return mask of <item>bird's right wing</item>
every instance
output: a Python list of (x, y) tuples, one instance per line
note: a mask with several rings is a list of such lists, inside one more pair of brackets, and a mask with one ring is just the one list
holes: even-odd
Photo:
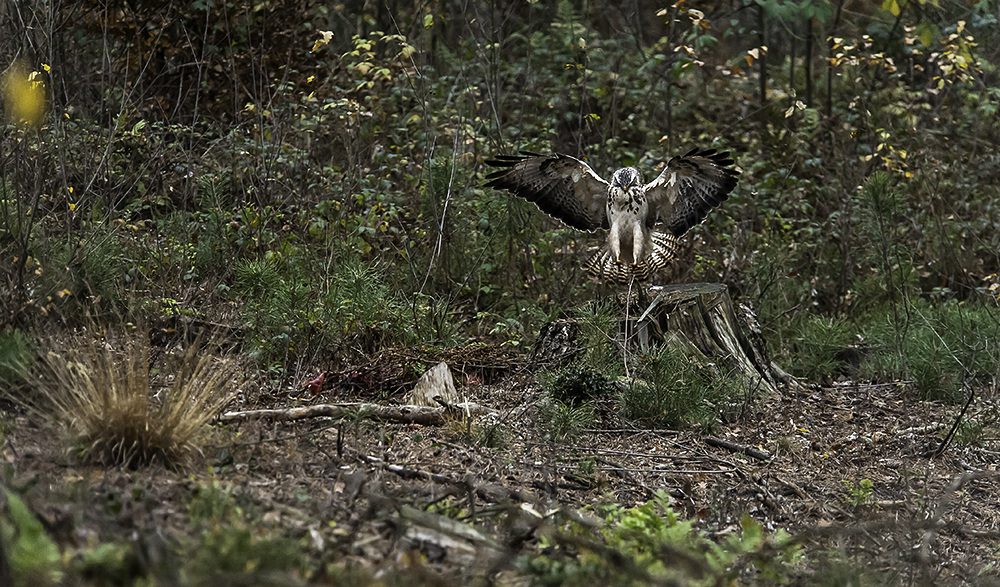
[(494, 160), (485, 161), (489, 165), (502, 168), (486, 176), (486, 186), (505, 190), (534, 203), (544, 212), (560, 220), (571, 227), (587, 231), (609, 228), (606, 212), (609, 183), (603, 179), (586, 163), (571, 156), (560, 154), (541, 155), (526, 153), (520, 156), (499, 156)]

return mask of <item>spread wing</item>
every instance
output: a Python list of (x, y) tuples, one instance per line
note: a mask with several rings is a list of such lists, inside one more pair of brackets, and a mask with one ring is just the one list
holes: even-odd
[(646, 224), (651, 227), (658, 222), (663, 222), (670, 233), (678, 237), (703, 220), (711, 210), (723, 202), (736, 185), (739, 172), (732, 168), (735, 163), (728, 152), (718, 152), (714, 149), (702, 150), (695, 148), (684, 155), (671, 158), (659, 176), (644, 187), (650, 210)]
[(486, 176), (486, 186), (505, 190), (534, 203), (544, 212), (560, 220), (571, 227), (587, 231), (609, 227), (606, 212), (609, 184), (594, 172), (588, 164), (571, 156), (559, 154), (541, 155), (526, 153), (520, 156), (498, 156), (495, 160), (485, 161), (489, 165), (502, 168)]

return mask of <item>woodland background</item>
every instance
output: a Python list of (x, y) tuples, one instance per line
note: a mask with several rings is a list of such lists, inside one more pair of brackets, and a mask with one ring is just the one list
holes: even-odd
[[(733, 298), (753, 307), (774, 361), (809, 384), (893, 383), (913, 405), (929, 401), (959, 419), (962, 442), (981, 447), (997, 440), (996, 384), (1000, 369), (1000, 83), (1000, 9), (995, 0), (779, 0), (519, 2), (451, 1), (397, 2), (153, 1), (7, 2), (0, 3), (0, 66), (4, 72), (6, 126), (0, 127), (0, 384), (11, 390), (4, 438), (22, 429), (36, 378), (32, 366), (51, 350), (141, 337), (156, 356), (156, 335), (186, 324), (212, 325), (236, 346), (230, 353), (263, 399), (298, 390), (320, 372), (345, 372), (394, 348), (434, 354), (478, 344), (517, 362), (545, 322), (567, 315), (601, 315), (616, 289), (592, 282), (579, 266), (599, 240), (564, 228), (527, 203), (482, 187), (489, 157), (521, 151), (561, 152), (586, 159), (599, 173), (634, 164), (650, 178), (659, 163), (694, 146), (732, 151), (742, 174), (732, 197), (686, 238), (681, 260), (659, 280), (724, 282)], [(38, 567), (83, 582), (87, 546), (73, 551), (56, 536), (61, 554)], [(689, 406), (657, 425), (718, 430), (717, 416)], [(622, 374), (618, 364), (594, 359), (573, 375), (604, 385)], [(75, 430), (76, 457), (86, 463), (103, 432)], [(327, 561), (299, 566), (294, 580), (332, 580)], [(96, 459), (108, 467), (137, 464), (112, 442)], [(30, 468), (11, 459), (3, 484), (17, 489)], [(8, 500), (8, 544), (27, 534)], [(204, 494), (236, 499), (223, 482), (202, 480)], [(101, 581), (136, 577), (98, 565)], [(545, 573), (528, 564), (518, 567), (537, 582)], [(120, 546), (112, 560), (131, 560), (132, 547)], [(144, 580), (157, 582), (155, 571), (136, 563)], [(561, 405), (570, 420), (583, 417), (570, 402)]]

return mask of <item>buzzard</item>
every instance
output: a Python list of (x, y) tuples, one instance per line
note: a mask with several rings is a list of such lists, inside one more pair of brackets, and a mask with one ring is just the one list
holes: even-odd
[[(638, 169), (624, 166), (613, 173), (610, 183), (602, 178), (585, 162), (564, 154), (500, 156), (485, 163), (502, 169), (488, 175), (486, 186), (505, 190), (534, 203), (544, 212), (573, 228), (590, 232), (600, 229), (609, 231), (607, 241), (585, 264), (587, 271), (599, 278), (628, 284), (632, 279), (645, 280), (655, 271), (665, 266), (676, 257), (680, 237), (706, 217), (709, 211), (724, 201), (736, 185), (739, 172), (732, 168), (734, 162), (729, 153), (695, 148), (683, 155), (671, 158), (656, 179), (644, 186)], [(666, 231), (653, 230), (660, 224)]]

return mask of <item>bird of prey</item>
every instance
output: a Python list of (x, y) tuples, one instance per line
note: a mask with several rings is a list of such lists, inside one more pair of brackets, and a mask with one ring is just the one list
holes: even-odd
[[(671, 158), (654, 181), (644, 185), (636, 167), (626, 167), (616, 170), (609, 182), (602, 178), (585, 162), (564, 154), (500, 156), (485, 163), (502, 169), (489, 174), (486, 186), (505, 190), (534, 203), (544, 212), (573, 228), (590, 232), (600, 229), (608, 231), (607, 242), (584, 264), (589, 273), (601, 279), (629, 283), (632, 279), (645, 280), (676, 257), (681, 236), (704, 219), (710, 211), (724, 201), (736, 185), (739, 172), (732, 168), (734, 162), (729, 153), (695, 148), (683, 155)], [(664, 232), (653, 229), (662, 225)]]

